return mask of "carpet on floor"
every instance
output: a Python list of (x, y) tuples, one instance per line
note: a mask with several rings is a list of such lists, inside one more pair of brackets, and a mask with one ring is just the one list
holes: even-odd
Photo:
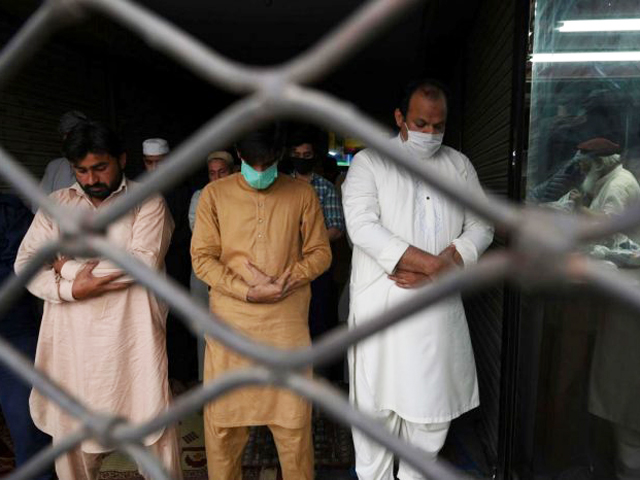
[[(316, 467), (328, 469), (341, 468), (348, 469), (353, 463), (353, 447), (350, 430), (320, 415), (314, 415), (313, 428)], [(277, 451), (268, 427), (253, 427), (243, 457), (243, 480), (281, 480), (278, 464)], [(201, 413), (195, 413), (180, 422), (180, 437), (182, 456), (182, 466), (185, 480), (207, 480), (206, 456), (204, 445), (203, 418)], [(115, 452), (108, 455), (103, 462), (99, 480), (120, 480), (141, 479), (133, 462), (125, 455)]]

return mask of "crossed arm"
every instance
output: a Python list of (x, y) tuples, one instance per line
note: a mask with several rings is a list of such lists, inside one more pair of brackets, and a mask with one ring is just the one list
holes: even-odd
[(209, 190), (205, 189), (198, 203), (195, 226), (193, 234), (191, 251), (194, 273), (212, 288), (228, 296), (252, 303), (274, 303), (282, 300), (299, 288), (307, 284), (328, 268), (331, 261), (331, 253), (320, 205), (315, 194), (310, 193), (304, 200), (303, 211), (300, 226), (300, 234), (302, 241), (301, 259), (295, 262), (277, 277), (267, 275), (250, 262), (246, 262), (246, 269), (251, 275), (251, 279), (246, 279), (221, 261), (222, 245), (216, 200)]
[[(373, 163), (363, 154), (354, 159), (343, 188), (343, 200), (347, 226), (351, 240), (375, 260), (397, 286), (403, 288), (415, 288), (438, 277), (453, 268), (475, 263), (480, 253), (486, 249), (493, 237), (493, 229), (470, 211), (465, 210), (462, 233), (437, 255), (430, 254), (412, 245), (383, 225), (380, 218), (381, 213)], [(483, 192), (474, 170), (470, 167), (465, 187), (476, 192)]]
[[(69, 302), (97, 296), (112, 291), (125, 289), (133, 283), (133, 279), (126, 276), (124, 272), (108, 261), (92, 260), (84, 262), (62, 257), (57, 259), (50, 265), (43, 267), (28, 285), (28, 289), (36, 296), (53, 303)], [(133, 223), (131, 240), (127, 249), (129, 253), (152, 268), (157, 268), (161, 265), (167, 250), (173, 228), (173, 223), (162, 198), (154, 198), (141, 205)], [(18, 273), (43, 245), (57, 238), (60, 234), (51, 220), (39, 210), (20, 247), (14, 268)]]

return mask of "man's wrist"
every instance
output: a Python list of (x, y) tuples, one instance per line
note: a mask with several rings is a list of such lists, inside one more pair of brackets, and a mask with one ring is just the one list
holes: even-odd
[(436, 255), (430, 254), (425, 252), (424, 260), (425, 258), (423, 269), (421, 273), (425, 275), (431, 275), (441, 269), (444, 265), (445, 261), (440, 255)]
[(259, 303), (259, 300), (257, 295), (256, 294), (255, 287), (250, 287), (246, 295), (246, 299), (248, 303)]

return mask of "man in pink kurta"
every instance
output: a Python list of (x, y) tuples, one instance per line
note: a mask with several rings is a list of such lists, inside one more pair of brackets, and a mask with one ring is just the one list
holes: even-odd
[[(146, 421), (164, 411), (170, 402), (165, 341), (166, 306), (144, 287), (135, 283), (109, 261), (63, 257), (42, 268), (27, 287), (31, 292), (45, 301), (35, 365), (92, 410), (119, 416), (135, 423)], [(91, 214), (106, 207), (136, 186), (123, 175), (125, 156), (116, 135), (99, 123), (88, 123), (75, 128), (65, 140), (65, 154), (73, 166), (77, 181), (73, 186), (54, 192), (50, 197), (57, 203), (80, 213)], [(107, 239), (153, 269), (162, 270), (174, 223), (162, 197), (154, 196), (108, 227)], [(58, 478), (69, 480), (97, 478), (102, 458), (111, 449), (91, 440), (56, 460)], [(52, 436), (54, 444), (80, 427), (79, 422), (34, 388), (30, 400), (32, 417), (39, 428)], [(60, 236), (59, 227), (40, 209), (20, 247), (15, 266), (20, 272), (42, 246)], [(166, 428), (152, 434), (143, 441), (162, 461), (174, 478), (181, 478), (178, 440), (175, 428)]]

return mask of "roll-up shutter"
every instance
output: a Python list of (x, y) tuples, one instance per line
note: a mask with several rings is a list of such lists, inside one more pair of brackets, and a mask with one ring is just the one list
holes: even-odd
[[(500, 196), (507, 197), (510, 151), (513, 66), (514, 18), (514, 0), (485, 0), (480, 5), (467, 45), (465, 62), (462, 68), (463, 78), (463, 91), (461, 149), (471, 160), (485, 189)], [(501, 356), (504, 288), (499, 286), (482, 290), (480, 294), (466, 298), (465, 303), (478, 372), (481, 399), (480, 414), (481, 437), (485, 445), (486, 451), (495, 463), (497, 458), (499, 423)], [(498, 234), (491, 248), (500, 248), (505, 242)]]
[[(99, 58), (73, 50), (55, 41), (42, 47), (39, 51), (0, 92), (0, 144), (36, 176), (40, 178), (47, 163), (51, 160), (60, 156), (61, 142), (57, 129), (60, 116), (65, 112), (71, 110), (79, 110), (94, 118), (107, 120), (107, 76)], [(21, 22), (3, 17), (0, 21), (0, 45), (4, 45), (15, 32)], [(6, 185), (2, 181), (1, 187), (6, 190)]]

